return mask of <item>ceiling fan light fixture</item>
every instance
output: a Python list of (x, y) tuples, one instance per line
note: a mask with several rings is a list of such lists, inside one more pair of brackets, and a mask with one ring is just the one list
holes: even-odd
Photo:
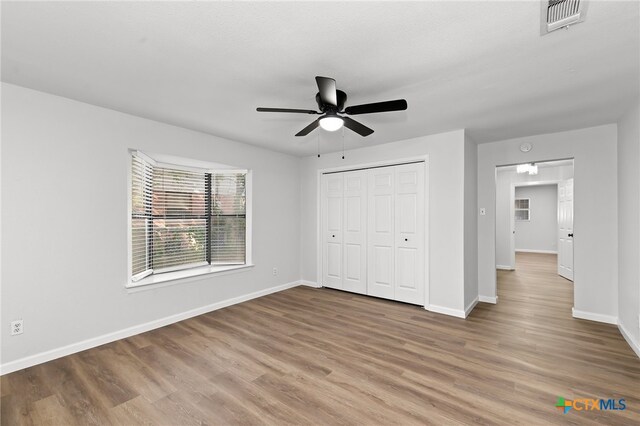
[(342, 118), (338, 116), (333, 115), (327, 116), (321, 118), (319, 122), (320, 126), (325, 130), (331, 132), (339, 130), (343, 126), (344, 122)]
[[(295, 137), (304, 137), (319, 127), (332, 133), (342, 128), (346, 128), (364, 137), (371, 135), (374, 131), (361, 123), (351, 118), (350, 115), (356, 115), (407, 110), (407, 102), (403, 99), (350, 106), (343, 109), (347, 96), (345, 92), (336, 89), (335, 79), (326, 77), (316, 76), (316, 82), (318, 89), (316, 96), (319, 111), (311, 110), (284, 108), (273, 108), (257, 107), (258, 112), (300, 113), (320, 116), (296, 134)], [(344, 117), (338, 114), (346, 114)]]

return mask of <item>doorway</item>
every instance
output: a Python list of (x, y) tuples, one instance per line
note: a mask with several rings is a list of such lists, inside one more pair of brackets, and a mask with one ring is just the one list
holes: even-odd
[[(521, 269), (529, 281), (548, 280), (550, 271), (555, 275), (571, 283), (573, 279), (573, 189), (574, 185), (573, 166), (573, 159), (568, 159), (503, 166), (496, 167), (496, 261), (498, 293), (502, 284), (522, 281), (513, 277), (523, 275), (515, 272)], [(537, 270), (539, 275), (535, 276)]]

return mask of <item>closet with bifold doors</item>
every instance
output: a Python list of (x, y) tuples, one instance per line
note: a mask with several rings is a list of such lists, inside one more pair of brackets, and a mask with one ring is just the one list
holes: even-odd
[(321, 174), (321, 238), (322, 286), (362, 294), (420, 305), (425, 305), (425, 162), (412, 163)]

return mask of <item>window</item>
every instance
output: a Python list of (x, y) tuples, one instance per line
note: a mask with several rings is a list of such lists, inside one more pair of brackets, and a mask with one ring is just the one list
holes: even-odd
[(212, 193), (211, 202), (211, 263), (216, 264), (244, 264), (246, 248), (245, 232), (246, 224), (246, 207), (245, 186), (246, 174), (239, 173), (235, 174), (216, 174), (211, 176)]
[(530, 221), (530, 199), (515, 199), (515, 221)]
[(224, 266), (241, 266), (247, 264), (247, 223), (246, 206), (247, 170), (216, 170), (193, 168), (159, 163), (140, 152), (133, 152), (131, 167), (131, 216), (130, 220), (131, 256), (130, 262), (131, 268), (130, 285), (141, 285), (144, 278), (181, 270), (201, 268), (200, 273), (215, 272)]

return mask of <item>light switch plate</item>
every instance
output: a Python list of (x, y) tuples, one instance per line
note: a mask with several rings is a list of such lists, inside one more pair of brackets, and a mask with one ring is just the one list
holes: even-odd
[(482, 216), (486, 215), (486, 209), (484, 208), (480, 208), (480, 215)]

